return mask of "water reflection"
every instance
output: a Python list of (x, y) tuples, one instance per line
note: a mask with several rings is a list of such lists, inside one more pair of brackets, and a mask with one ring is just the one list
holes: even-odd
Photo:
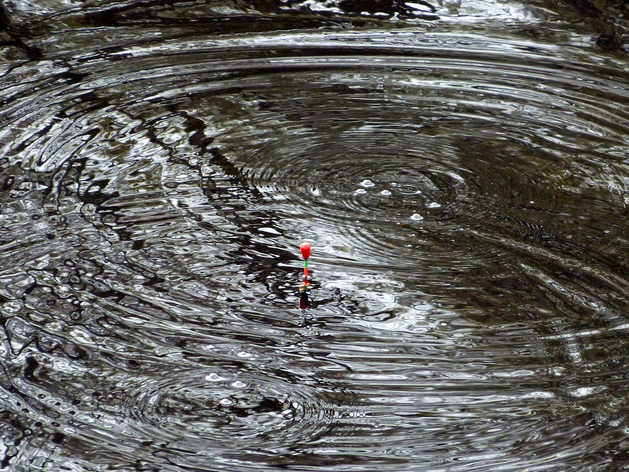
[[(624, 63), (566, 46), (481, 33), (407, 28), (403, 30), (310, 31), (209, 37), (193, 34), (115, 49), (98, 47), (5, 69), (2, 83), (0, 281), (3, 467), (31, 464), (44, 470), (73, 469), (166, 470), (420, 470), (622, 468), (626, 451), (627, 404), (624, 393), (627, 280), (626, 197), (628, 116), (624, 106), (629, 90)], [(297, 247), (304, 238), (313, 241), (310, 308), (299, 311), (302, 262)]]

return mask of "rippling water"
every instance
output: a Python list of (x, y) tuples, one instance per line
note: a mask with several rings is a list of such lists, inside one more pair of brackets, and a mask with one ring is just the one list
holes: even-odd
[[(377, 27), (209, 35), (192, 32), (133, 41), (132, 29), (119, 36), (100, 28), (58, 31), (63, 44), (41, 38), (42, 60), (3, 65), (0, 86), (0, 207), (1, 421), (0, 468), (19, 470), (226, 470), (464, 471), (479, 470), (623, 470), (629, 466), (629, 400), (626, 394), (629, 320), (625, 311), (628, 297), (629, 84), (626, 61), (598, 54), (562, 32), (536, 40), (527, 28), (508, 30), (406, 24), (405, 28)], [(302, 239), (313, 245), (311, 308), (298, 310)], [(115, 47), (79, 39), (110, 36)]]

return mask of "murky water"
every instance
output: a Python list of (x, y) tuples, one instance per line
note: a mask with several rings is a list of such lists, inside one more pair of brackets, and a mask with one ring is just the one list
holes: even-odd
[[(386, 22), (343, 29), (334, 17), (338, 4), (315, 4), (323, 13), (290, 18), (326, 28), (267, 32), (254, 17), (249, 33), (209, 34), (181, 22), (163, 29), (130, 20), (105, 28), (90, 9), (49, 17), (52, 32), (40, 32), (35, 44), (43, 54), (38, 60), (5, 62), (0, 81), (0, 312), (2, 321), (0, 374), (0, 467), (8, 470), (231, 471), (268, 470), (408, 471), (624, 470), (629, 464), (628, 331), (629, 81), (626, 60), (595, 52), (584, 35), (564, 26), (553, 29), (524, 7), (499, 3), (443, 4), (437, 12), (417, 3), (418, 15), (442, 15), (436, 23)], [(311, 308), (299, 311), (300, 241), (311, 241)]]

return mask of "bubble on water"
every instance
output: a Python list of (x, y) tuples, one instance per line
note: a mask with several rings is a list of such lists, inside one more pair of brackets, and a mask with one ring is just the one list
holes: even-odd
[(441, 206), (442, 205), (436, 202), (432, 202), (427, 205), (429, 209), (430, 208), (440, 208)]
[(375, 184), (370, 180), (366, 179), (361, 182), (360, 185), (364, 187), (373, 187)]
[(222, 381), (227, 379), (219, 375), (215, 373), (211, 373), (206, 376), (205, 379), (209, 381)]
[(424, 219), (420, 214), (415, 213), (410, 217), (411, 219), (416, 221), (420, 221)]
[(386, 196), (390, 196), (392, 193), (388, 190), (385, 189), (380, 192), (380, 194)]
[(268, 227), (263, 227), (258, 229), (260, 230), (258, 231), (270, 234), (278, 235), (282, 234), (274, 228)]
[(367, 193), (368, 192), (364, 189), (357, 189), (354, 193), (359, 195), (363, 195)]

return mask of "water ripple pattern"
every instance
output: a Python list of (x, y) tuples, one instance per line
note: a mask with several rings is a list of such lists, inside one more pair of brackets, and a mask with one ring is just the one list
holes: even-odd
[[(619, 470), (627, 466), (629, 409), (625, 392), (629, 245), (627, 229), (629, 124), (629, 79), (623, 61), (529, 39), (409, 28), (399, 31), (322, 31), (185, 37), (116, 48), (93, 48), (2, 69), (0, 124), (0, 312), (1, 466), (53, 470), (337, 470), (342, 471)], [(299, 243), (305, 238), (313, 243), (311, 309), (298, 311)]]

